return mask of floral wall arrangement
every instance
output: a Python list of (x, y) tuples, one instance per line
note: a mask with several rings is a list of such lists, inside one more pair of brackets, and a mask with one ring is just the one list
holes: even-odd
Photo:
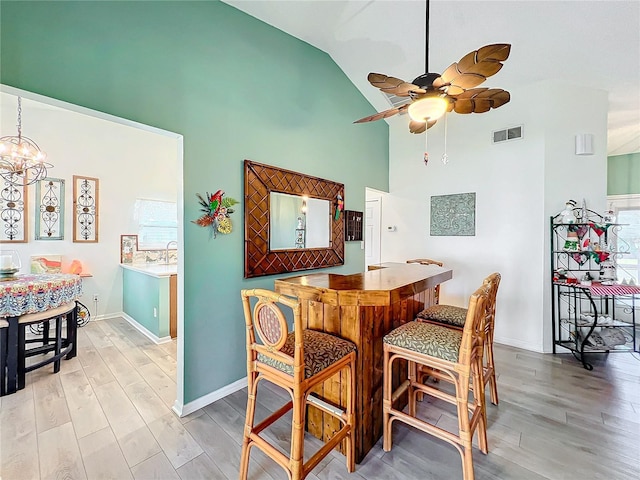
[(232, 232), (232, 224), (230, 216), (234, 211), (233, 206), (240, 202), (230, 197), (225, 197), (225, 192), (219, 189), (216, 193), (210, 194), (207, 192), (205, 197), (197, 193), (196, 195), (202, 208), (203, 216), (191, 222), (203, 227), (210, 227), (213, 237), (216, 238), (217, 233), (228, 234)]

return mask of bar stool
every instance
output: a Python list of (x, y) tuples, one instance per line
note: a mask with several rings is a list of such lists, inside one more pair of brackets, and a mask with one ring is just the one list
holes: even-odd
[[(486, 430), (486, 413), (483, 389), (484, 384), (482, 363), (485, 328), (490, 291), (489, 285), (481, 285), (470, 298), (466, 322), (462, 331), (434, 324), (416, 321), (407, 323), (395, 329), (384, 337), (383, 449), (390, 452), (392, 445), (392, 422), (398, 420), (454, 445), (462, 457), (463, 480), (474, 480), (472, 448), (472, 439), (477, 429), (480, 451), (488, 453)], [(416, 414), (416, 395), (417, 391), (457, 405), (458, 434), (452, 433), (418, 418)], [(418, 364), (447, 378), (455, 386), (455, 396), (430, 385), (424, 385), (417, 377)], [(408, 378), (393, 392), (393, 363), (397, 360), (407, 360)], [(408, 394), (408, 413), (394, 408), (394, 404), (406, 390)], [(473, 401), (469, 401), (470, 387), (473, 393)]]
[[(60, 359), (66, 355), (67, 359), (75, 357), (77, 348), (76, 336), (77, 332), (76, 302), (74, 301), (46, 311), (19, 316), (18, 322), (17, 389), (24, 389), (26, 373), (52, 363), (54, 364), (54, 373), (58, 373), (60, 369)], [(43, 323), (43, 329), (42, 338), (26, 338), (26, 327), (37, 323)], [(53, 355), (26, 367), (26, 358), (37, 355), (46, 354), (53, 351)], [(55, 336), (51, 339), (49, 334), (50, 322), (54, 322)], [(66, 337), (62, 337), (62, 320), (66, 320)], [(43, 345), (27, 349), (27, 344), (40, 343)]]
[[(406, 263), (418, 263), (422, 265), (435, 265), (443, 267), (443, 262), (426, 258), (421, 259), (417, 259), (407, 260)], [(437, 305), (439, 303), (440, 287), (439, 283), (435, 288), (434, 302), (433, 303)]]
[[(353, 472), (355, 468), (355, 435), (354, 422), (355, 400), (355, 372), (356, 348), (353, 343), (330, 334), (303, 328), (300, 303), (295, 299), (283, 296), (266, 289), (241, 290), (246, 327), (248, 386), (248, 397), (239, 476), (240, 480), (247, 478), (251, 447), (256, 446), (286, 470), (290, 480), (303, 480), (320, 461), (344, 440), (348, 472)], [(338, 419), (342, 427), (304, 464), (304, 435), (306, 406), (311, 405)], [(254, 423), (258, 385), (261, 380), (266, 380), (287, 390), (292, 400), (255, 426)], [(287, 456), (263, 438), (260, 433), (290, 410), (293, 410), (290, 454)], [(343, 390), (346, 401), (345, 412), (310, 394), (312, 389), (340, 372), (344, 372)], [(294, 331), (290, 333), (281, 306), (292, 310)], [(251, 302), (255, 302), (252, 310)]]
[[(490, 275), (484, 279), (483, 285), (489, 285), (490, 289), (489, 305), (488, 308), (489, 314), (485, 326), (485, 349), (483, 365), (484, 365), (484, 381), (490, 385), (490, 396), (492, 404), (497, 405), (499, 402), (495, 369), (493, 346), (495, 320), (496, 300), (498, 288), (501, 280), (501, 275), (497, 272)], [(467, 308), (438, 304), (427, 308), (417, 314), (416, 320), (426, 322), (432, 323), (456, 329), (463, 330), (467, 316)]]

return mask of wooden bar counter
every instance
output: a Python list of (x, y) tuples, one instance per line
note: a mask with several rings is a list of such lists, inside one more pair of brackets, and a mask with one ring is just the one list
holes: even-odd
[[(372, 266), (368, 272), (346, 275), (319, 273), (275, 280), (275, 290), (280, 293), (297, 297), (302, 305), (302, 314), (306, 327), (336, 335), (354, 342), (357, 347), (356, 395), (356, 460), (358, 464), (382, 435), (383, 336), (395, 328), (414, 319), (418, 312), (434, 303), (434, 290), (437, 285), (452, 278), (452, 270), (432, 265), (388, 263)], [(310, 405), (307, 417), (307, 428), (310, 433), (325, 440), (339, 429), (339, 422)], [(325, 399), (335, 404), (344, 405), (341, 378), (336, 376), (324, 383), (317, 393)]]

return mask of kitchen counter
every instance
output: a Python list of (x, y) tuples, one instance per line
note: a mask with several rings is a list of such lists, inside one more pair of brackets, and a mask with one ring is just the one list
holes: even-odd
[(124, 318), (149, 338), (156, 343), (163, 343), (169, 341), (177, 335), (177, 264), (120, 264), (123, 270), (123, 308)]
[(135, 271), (141, 273), (155, 277), (161, 278), (177, 274), (177, 264), (119, 264), (124, 269)]

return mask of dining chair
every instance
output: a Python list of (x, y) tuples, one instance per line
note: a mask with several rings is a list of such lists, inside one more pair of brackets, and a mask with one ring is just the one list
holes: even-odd
[[(485, 383), (489, 383), (490, 389), (490, 396), (492, 404), (498, 405), (499, 401), (496, 376), (493, 347), (495, 322), (496, 300), (498, 289), (501, 279), (501, 275), (495, 272), (484, 279), (483, 284), (490, 286), (490, 292), (488, 309), (489, 313), (485, 327), (485, 348), (483, 364), (484, 366), (484, 373), (483, 375)], [(463, 330), (467, 316), (468, 308), (440, 304), (429, 307), (418, 313), (416, 320), (445, 326), (451, 328)]]
[[(425, 258), (415, 259), (407, 260), (406, 263), (418, 263), (422, 265), (435, 265), (443, 267), (443, 262), (431, 259)], [(438, 284), (434, 290), (435, 295), (434, 296), (433, 303), (437, 305), (439, 303), (440, 291), (440, 284)]]
[[(256, 446), (286, 470), (290, 480), (303, 480), (319, 462), (337, 446), (344, 441), (347, 470), (352, 473), (355, 468), (355, 374), (356, 346), (351, 342), (330, 334), (303, 328), (300, 302), (296, 299), (263, 289), (241, 290), (246, 327), (248, 396), (239, 475), (240, 480), (247, 479), (251, 447)], [(338, 419), (341, 427), (317, 452), (304, 463), (304, 432), (307, 405), (311, 405)], [(254, 420), (259, 384), (263, 379), (285, 389), (291, 397), (290, 401), (256, 425)], [(292, 409), (292, 426), (290, 450), (288, 456), (259, 434)], [(333, 376), (343, 372), (341, 383), (346, 406), (344, 410), (336, 407), (311, 394), (312, 389)], [(293, 314), (293, 331), (289, 332), (287, 320), (283, 312), (282, 307)]]
[[(484, 453), (488, 453), (482, 360), (490, 287), (484, 284), (471, 295), (466, 322), (462, 331), (426, 322), (409, 322), (393, 330), (384, 337), (383, 375), (384, 379), (383, 404), (383, 449), (388, 452), (392, 447), (392, 423), (397, 420), (443, 440), (455, 446), (462, 458), (463, 480), (474, 480), (472, 445), (474, 433), (478, 432), (479, 449)], [(416, 398), (417, 391), (451, 403), (457, 407), (458, 429), (457, 435), (417, 417)], [(416, 374), (418, 364), (453, 383), (455, 395), (433, 385), (422, 383)], [(407, 361), (408, 378), (393, 392), (393, 363), (399, 360)], [(408, 395), (408, 409), (406, 413), (395, 405), (406, 391)], [(473, 400), (469, 400), (469, 389), (473, 394)]]

